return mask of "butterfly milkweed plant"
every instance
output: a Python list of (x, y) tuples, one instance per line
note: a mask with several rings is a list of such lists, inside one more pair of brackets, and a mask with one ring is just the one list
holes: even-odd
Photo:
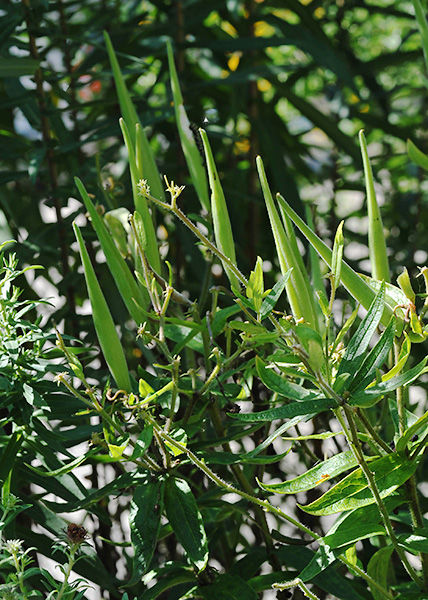
[[(15, 510), (31, 511), (49, 531), (65, 532), (60, 586), (45, 572), (50, 598), (89, 598), (91, 581), (121, 600), (298, 598), (356, 600), (416, 600), (428, 597), (428, 506), (421, 483), (426, 481), (425, 451), (428, 438), (428, 410), (417, 394), (427, 374), (428, 267), (421, 268), (417, 279), (405, 269), (392, 281), (387, 244), (364, 132), (358, 133), (365, 183), (368, 226), (369, 276), (358, 273), (345, 261), (346, 223), (340, 222), (329, 246), (317, 235), (309, 213), (305, 219), (287, 201), (287, 189), (273, 195), (261, 156), (256, 156), (260, 207), (266, 211), (277, 256), (259, 256), (249, 273), (240, 267), (240, 246), (234, 238), (221, 172), (217, 172), (208, 132), (189, 123), (169, 41), (167, 47), (173, 110), (188, 173), (185, 184), (160, 175), (151, 147), (128, 92), (109, 35), (104, 34), (122, 114), (120, 125), (128, 158), (132, 197), (126, 207), (102, 212), (93, 194), (79, 178), (75, 180), (87, 226), (73, 224), (99, 346), (99, 359), (111, 375), (102, 387), (86, 372), (94, 351), (58, 332), (50, 352), (63, 357), (53, 382), (63, 404), (49, 402), (26, 380), (21, 383), (26, 403), (34, 407), (33, 436), (47, 427), (40, 415), (51, 411), (50, 419), (60, 418), (65, 404), (80, 424), (70, 436), (50, 430), (49, 448), (42, 453), (28, 431), (25, 410), (5, 452), (11, 456), (25, 443), (21, 469), (31, 470), (39, 486), (49, 485), (52, 499), (42, 504), (13, 504), (9, 468), (1, 462), (3, 526)], [(166, 221), (187, 244), (190, 235), (200, 251), (200, 268), (190, 289), (182, 288), (181, 267), (165, 259), (158, 223)], [(94, 550), (90, 522), (109, 523), (109, 502), (123, 508), (125, 539), (104, 540), (116, 562), (122, 564), (122, 579), (115, 578)], [(32, 570), (18, 544), (15, 548), (3, 541), (3, 560), (10, 571), (18, 564), (9, 584), (30, 599)], [(101, 285), (92, 259), (94, 247), (102, 251), (111, 277)], [(109, 476), (83, 486), (85, 464), (104, 467)], [(409, 159), (426, 169), (428, 158), (409, 140)], [(271, 290), (265, 284), (265, 260), (278, 269)], [(127, 323), (116, 323), (113, 302), (126, 306)], [(188, 193), (198, 200), (200, 210), (186, 211)], [(16, 352), (17, 345), (6, 343), (1, 356)], [(79, 578), (74, 585), (68, 580), (72, 568)], [(424, 14), (418, 16), (426, 40)], [(58, 514), (71, 513), (68, 525)]]

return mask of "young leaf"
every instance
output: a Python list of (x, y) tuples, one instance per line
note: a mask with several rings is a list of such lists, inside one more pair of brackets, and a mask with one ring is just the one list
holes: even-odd
[(254, 305), (254, 309), (258, 314), (261, 308), (264, 295), (263, 267), (262, 258), (257, 257), (257, 259), (254, 271), (251, 272), (246, 289), (246, 294), (249, 299), (252, 299)]
[(262, 320), (268, 316), (274, 308), (285, 287), (288, 280), (291, 274), (291, 268), (287, 273), (280, 278), (269, 293), (265, 298), (262, 303), (259, 314), (260, 316), (260, 320)]
[[(373, 504), (375, 501), (362, 470), (358, 468), (339, 482), (322, 496), (310, 504), (305, 506), (297, 505), (304, 511), (314, 515), (324, 516)], [(392, 453), (373, 461), (370, 465), (377, 487), (382, 498), (386, 498), (408, 479), (417, 469), (417, 461), (410, 461), (406, 456)]]
[(333, 278), (332, 282), (334, 293), (337, 288), (340, 282), (342, 261), (343, 257), (344, 238), (343, 233), (343, 220), (339, 225), (336, 232), (333, 246), (332, 259), (332, 267), (331, 269)]
[(356, 373), (364, 359), (365, 354), (371, 339), (375, 332), (383, 315), (385, 291), (385, 286), (382, 284), (366, 315), (348, 344), (345, 354), (342, 359), (337, 373), (336, 380), (335, 391), (340, 392), (343, 387), (343, 379), (339, 379), (342, 374), (352, 374), (352, 376)]
[(184, 155), (190, 172), (191, 177), (201, 204), (205, 211), (209, 213), (210, 209), (206, 171), (195, 140), (185, 109), (175, 66), (172, 47), (170, 40), (167, 40), (167, 50), (171, 84), (177, 126)]
[(411, 383), (415, 380), (427, 370), (426, 364), (428, 359), (428, 356), (417, 365), (408, 371), (390, 378), (383, 380), (378, 384), (373, 385), (360, 392), (354, 393), (348, 401), (350, 405), (364, 407), (366, 408), (372, 406), (386, 394)]
[(382, 334), (380, 338), (368, 355), (364, 358), (363, 362), (353, 377), (347, 389), (350, 394), (356, 393), (370, 384), (375, 376), (377, 370), (380, 369), (387, 359), (394, 341), (395, 331), (395, 320), (393, 317), (388, 326)]
[(208, 559), (208, 552), (206, 536), (202, 518), (193, 495), (189, 486), (184, 480), (171, 477), (166, 480), (165, 495), (165, 507), (167, 516), (170, 524), (179, 541), (183, 547), (189, 559), (199, 571), (205, 569)]
[(130, 505), (129, 520), (131, 532), (131, 541), (134, 551), (134, 555), (133, 572), (131, 580), (127, 585), (132, 585), (138, 582), (143, 574), (146, 572), (150, 565), (156, 546), (161, 523), (161, 519), (163, 507), (164, 481), (160, 478), (152, 480), (148, 478), (144, 483), (140, 483), (135, 491)]
[(389, 265), (387, 253), (385, 237), (379, 208), (376, 198), (373, 180), (373, 175), (369, 159), (364, 133), (361, 129), (359, 136), (364, 168), (366, 189), (367, 193), (367, 201), (369, 225), (368, 238), (369, 253), (371, 265), (371, 274), (373, 278), (382, 281), (389, 282)]
[(293, 494), (311, 489), (332, 478), (337, 476), (346, 471), (357, 466), (357, 461), (351, 450), (339, 454), (318, 464), (309, 470), (295, 478), (280, 483), (270, 484), (264, 484), (257, 480), (258, 485), (266, 491), (282, 494)]
[(131, 392), (131, 385), (128, 368), (126, 362), (125, 355), (120, 341), (109, 309), (99, 284), (88, 254), (81, 234), (77, 225), (73, 223), (74, 232), (79, 245), (79, 249), (84, 269), (89, 298), (91, 303), (93, 320), (100, 346), (110, 371), (116, 382), (117, 386), (127, 392)]

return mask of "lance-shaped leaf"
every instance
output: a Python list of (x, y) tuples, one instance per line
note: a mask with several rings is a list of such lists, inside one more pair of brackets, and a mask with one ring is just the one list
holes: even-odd
[[(308, 514), (323, 516), (354, 509), (373, 504), (375, 500), (371, 491), (368, 486), (367, 480), (361, 469), (360, 467), (342, 480), (317, 500), (306, 506), (297, 505)], [(375, 482), (381, 498), (385, 498), (391, 494), (410, 477), (417, 469), (417, 461), (410, 461), (408, 457), (395, 453), (391, 453), (372, 462), (369, 467), (374, 476)]]
[(365, 357), (368, 346), (379, 324), (382, 317), (384, 307), (385, 287), (383, 283), (380, 289), (373, 301), (366, 315), (360, 324), (357, 330), (347, 345), (346, 351), (342, 359), (337, 373), (335, 385), (335, 391), (339, 393), (344, 387), (347, 388), (345, 376), (352, 379), (354, 375), (358, 370)]
[(207, 566), (208, 556), (207, 540), (202, 517), (190, 488), (185, 480), (170, 477), (166, 480), (165, 495), (165, 508), (169, 522), (173, 530), (184, 549), (188, 558), (200, 572)]
[(270, 368), (262, 361), (262, 359), (256, 356), (256, 366), (258, 375), (260, 379), (267, 388), (281, 395), (288, 399), (300, 401), (305, 400), (319, 396), (319, 394), (296, 384), (290, 382)]
[(368, 227), (368, 243), (371, 266), (371, 274), (373, 278), (382, 281), (389, 282), (389, 263), (387, 255), (386, 243), (381, 216), (375, 193), (372, 170), (368, 154), (364, 133), (362, 129), (359, 133), (359, 138), (362, 155), (365, 179), (367, 198), (368, 218), (369, 222)]
[(391, 378), (387, 378), (379, 383), (368, 387), (368, 388), (360, 392), (352, 394), (348, 402), (351, 406), (357, 406), (366, 408), (374, 405), (387, 393), (392, 392), (401, 387), (408, 385), (417, 379), (421, 375), (428, 370), (426, 366), (428, 356), (420, 362), (420, 363), (410, 370)]
[(156, 546), (161, 523), (161, 518), (163, 509), (164, 481), (158, 478), (154, 480), (148, 479), (144, 482), (138, 485), (134, 493), (130, 506), (129, 519), (131, 534), (131, 541), (134, 551), (134, 556), (133, 573), (131, 581), (127, 585), (132, 585), (138, 582), (142, 575), (146, 572), (150, 565)]
[(138, 140), (139, 147), (139, 151), (142, 157), (141, 163), (143, 171), (139, 174), (141, 179), (146, 179), (151, 188), (152, 195), (161, 200), (164, 200), (164, 193), (163, 188), (152, 150), (146, 136), (126, 86), (108, 33), (104, 31), (104, 38), (112, 69), (119, 101), (123, 118), (130, 133), (132, 147), (134, 148), (136, 143), (136, 125), (139, 124), (141, 129), (140, 136)]
[(376, 374), (377, 370), (380, 369), (387, 359), (388, 357), (394, 341), (395, 331), (395, 321), (393, 317), (388, 326), (383, 333), (378, 341), (367, 356), (364, 358), (363, 362), (358, 370), (353, 376), (350, 384), (347, 389), (350, 394), (356, 393), (364, 388), (371, 383)]
[(259, 315), (261, 321), (268, 316), (274, 308), (285, 287), (286, 284), (291, 274), (291, 269), (286, 274), (279, 279), (269, 293), (265, 298), (262, 303)]
[[(206, 171), (188, 118), (185, 109), (174, 61), (172, 47), (170, 40), (167, 40), (167, 50), (172, 92), (177, 126), (179, 133), (181, 144), (191, 177), (201, 204), (205, 211), (210, 212), (210, 207)], [(200, 135), (196, 130), (195, 135)]]
[[(224, 195), (208, 138), (206, 133), (203, 129), (199, 129), (202, 138), (206, 159), (209, 177), (209, 181), (211, 190), (211, 207), (215, 239), (218, 247), (225, 256), (236, 266), (236, 260), (235, 245), (230, 220)], [(239, 290), (241, 286), (241, 282), (235, 273), (225, 261), (223, 265), (233, 289)]]
[(351, 450), (337, 455), (331, 458), (326, 460), (310, 469), (297, 477), (284, 482), (272, 484), (264, 484), (257, 480), (258, 485), (266, 491), (282, 494), (293, 494), (311, 489), (332, 478), (337, 476), (346, 471), (357, 466), (357, 461)]
[(131, 384), (127, 365), (124, 352), (109, 309), (99, 284), (87, 251), (80, 231), (77, 225), (73, 223), (74, 232), (79, 245), (79, 249), (84, 269), (89, 298), (91, 303), (93, 320), (100, 346), (109, 369), (116, 382), (117, 386), (129, 393), (131, 392)]
[[(341, 281), (351, 294), (362, 306), (368, 310), (375, 296), (374, 290), (343, 260), (341, 271)], [(332, 262), (332, 250), (312, 231), (289, 205), (281, 195), (277, 193), (277, 199), (279, 203), (295, 224), (312, 245), (327, 265), (331, 268)], [(386, 327), (394, 311), (390, 306), (385, 305), (381, 321)]]
[[(314, 297), (306, 271), (302, 266), (301, 257), (297, 258), (297, 243), (294, 236), (294, 231), (291, 237), (287, 235), (273, 201), (272, 195), (267, 180), (262, 159), (259, 155), (256, 160), (258, 172), (275, 242), (277, 253), (282, 274), (284, 275), (292, 268), (291, 274), (286, 284), (287, 295), (293, 315), (297, 319), (303, 318), (307, 323), (318, 329), (318, 323)], [(287, 211), (283, 214), (287, 218)], [(288, 228), (289, 233), (292, 228)]]
[(135, 154), (132, 144), (131, 136), (124, 119), (120, 119), (120, 124), (128, 154), (134, 202), (136, 210), (140, 213), (143, 222), (146, 242), (146, 253), (149, 263), (156, 272), (160, 273), (161, 267), (156, 235), (151, 215), (148, 206), (146, 198), (138, 193), (138, 183), (141, 179), (138, 171)]
[(314, 416), (326, 410), (333, 408), (337, 408), (337, 403), (333, 400), (322, 398), (321, 399), (311, 400), (300, 402), (296, 402), (283, 406), (256, 413), (241, 413), (237, 414), (233, 413), (227, 413), (230, 418), (244, 422), (255, 422), (272, 421), (278, 419), (289, 419), (293, 417), (302, 415), (309, 416)]
[(141, 305), (144, 309), (148, 304), (148, 296), (146, 290), (140, 287), (132, 275), (120, 252), (114, 243), (111, 236), (104, 223), (101, 217), (95, 208), (82, 182), (76, 177), (75, 182), (79, 190), (86, 209), (90, 216), (92, 225), (96, 232), (105, 256), (107, 264), (113, 277), (120, 294), (130, 314), (138, 325), (146, 321), (145, 314), (139, 308)]

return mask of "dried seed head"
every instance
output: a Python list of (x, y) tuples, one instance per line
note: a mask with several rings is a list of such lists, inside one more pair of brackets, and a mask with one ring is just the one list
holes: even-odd
[(70, 541), (74, 544), (81, 544), (88, 536), (88, 531), (82, 526), (78, 525), (74, 523), (69, 523), (67, 530), (67, 536)]

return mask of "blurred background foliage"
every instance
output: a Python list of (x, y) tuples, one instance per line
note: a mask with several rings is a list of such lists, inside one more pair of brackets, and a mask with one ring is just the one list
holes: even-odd
[[(279, 190), (302, 215), (307, 201), (316, 216), (316, 229), (329, 241), (340, 219), (346, 217), (347, 259), (363, 272), (367, 258), (362, 167), (357, 140), (358, 129), (365, 129), (386, 227), (393, 271), (398, 273), (404, 263), (410, 271), (426, 261), (427, 213), (424, 209), (426, 186), (420, 171), (406, 156), (406, 140), (409, 136), (423, 151), (427, 152), (427, 96), (420, 37), (410, 1), (402, 0), (234, 0), (94, 1), (65, 0), (4, 0), (1, 6), (0, 61), (0, 157), (0, 237), (17, 239), (16, 250), (21, 263), (41, 263), (46, 270), (28, 283), (28, 294), (58, 297), (52, 319), (73, 334), (93, 340), (90, 319), (75, 312), (86, 296), (83, 279), (78, 273), (71, 221), (83, 211), (72, 177), (77, 175), (105, 209), (132, 205), (129, 176), (118, 122), (120, 111), (102, 32), (108, 30), (140, 117), (156, 154), (160, 172), (182, 185), (189, 182), (173, 116), (165, 40), (173, 39), (177, 67), (189, 119), (208, 131), (230, 211), (241, 269), (248, 273), (260, 253), (272, 284), (278, 268), (255, 169), (255, 155), (262, 154), (274, 192)], [(176, 270), (177, 286), (192, 292), (192, 284), (203, 265), (203, 258), (190, 233), (158, 213), (157, 218), (159, 242)], [(181, 200), (186, 214), (200, 211), (190, 184)], [(125, 311), (112, 297), (112, 309), (118, 322), (125, 322)], [(107, 289), (110, 283), (101, 258), (97, 273)]]

